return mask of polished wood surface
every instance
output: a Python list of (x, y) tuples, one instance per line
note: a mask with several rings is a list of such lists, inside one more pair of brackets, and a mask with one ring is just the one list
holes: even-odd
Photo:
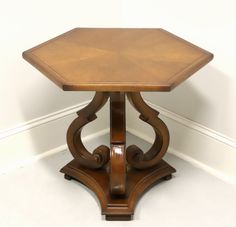
[(162, 120), (158, 118), (159, 112), (150, 107), (146, 104), (142, 98), (140, 93), (134, 92), (136, 93), (127, 93), (127, 97), (131, 104), (140, 114), (139, 118), (145, 122), (152, 126), (155, 132), (155, 139), (153, 144), (147, 152), (143, 152), (140, 148), (135, 145), (129, 146), (126, 151), (127, 153), (127, 160), (130, 165), (138, 169), (143, 169), (147, 168), (152, 167), (158, 164), (166, 152), (169, 145), (169, 132), (166, 126)]
[(95, 28), (76, 28), (29, 50), (23, 53), (24, 58), (64, 90), (82, 90), (105, 91), (169, 91), (194, 73), (211, 60), (214, 55), (162, 29), (133, 29)]
[(126, 192), (126, 149), (125, 145), (126, 141), (126, 133), (125, 110), (125, 92), (111, 92), (110, 95), (110, 141), (111, 145), (110, 156), (110, 186), (111, 194), (124, 195)]
[(110, 150), (106, 145), (102, 145), (97, 148), (91, 153), (86, 149), (82, 142), (81, 137), (81, 133), (83, 126), (96, 119), (97, 118), (96, 113), (106, 102), (109, 97), (109, 93), (97, 92), (94, 97), (92, 101), (83, 109), (77, 112), (78, 116), (71, 124), (67, 132), (67, 141), (68, 147), (74, 157), (80, 165), (95, 169), (103, 167), (110, 159)]
[(61, 169), (61, 173), (65, 173), (65, 178), (69, 180), (71, 179), (75, 179), (85, 185), (93, 191), (96, 195), (99, 200), (102, 214), (106, 216), (106, 220), (132, 220), (135, 208), (135, 207), (139, 199), (149, 188), (153, 186), (161, 180), (167, 180), (171, 179), (171, 174), (175, 172), (175, 169), (168, 164), (162, 160), (154, 167), (152, 168), (145, 169), (141, 171), (127, 166), (127, 175), (126, 192), (123, 196), (121, 195), (114, 196), (114, 195), (110, 193), (109, 178), (110, 178), (108, 165), (102, 168), (95, 171), (91, 169), (81, 166), (74, 160)]
[[(95, 192), (100, 202), (103, 214), (105, 214), (107, 220), (131, 220), (136, 203), (141, 195), (156, 182), (160, 179), (170, 179), (175, 169), (163, 161), (162, 158), (166, 152), (169, 144), (169, 133), (167, 127), (158, 117), (158, 112), (147, 105), (142, 98), (139, 92), (96, 92), (92, 101), (83, 109), (78, 112), (78, 117), (73, 121), (68, 130), (67, 135), (67, 140), (68, 146), (74, 158), (74, 160), (62, 168), (61, 172), (65, 173), (65, 178), (69, 179), (73, 178), (81, 182)], [(133, 107), (140, 113), (140, 119), (152, 126), (155, 132), (155, 140), (149, 151), (143, 151), (134, 144), (126, 148), (126, 130), (125, 107), (125, 94)], [(103, 144), (90, 153), (84, 146), (81, 139), (81, 133), (83, 126), (96, 119), (96, 113), (110, 98), (110, 149)]]
[[(106, 215), (106, 220), (130, 220), (134, 212), (135, 206), (139, 198), (152, 186), (162, 179), (169, 180), (176, 170), (168, 164), (162, 160), (169, 146), (169, 133), (167, 127), (159, 117), (159, 112), (147, 105), (141, 96), (140, 91), (169, 91), (186, 79), (206, 64), (213, 58), (212, 54), (162, 29), (119, 29), (97, 28), (77, 28), (22, 53), (24, 58), (64, 90), (91, 90), (96, 91), (93, 99), (85, 108), (77, 112), (78, 116), (71, 124), (67, 133), (67, 139), (68, 147), (74, 159), (60, 170), (67, 180), (74, 179), (84, 184), (96, 194), (101, 206), (102, 214)], [(126, 133), (125, 100), (126, 95), (131, 105), (138, 111), (140, 119), (150, 125), (155, 133), (155, 139), (149, 151), (144, 151), (135, 145), (131, 145), (126, 148)], [(110, 147), (101, 145), (92, 151), (88, 151), (81, 140), (81, 132), (84, 126), (97, 118), (96, 113), (110, 100)]]

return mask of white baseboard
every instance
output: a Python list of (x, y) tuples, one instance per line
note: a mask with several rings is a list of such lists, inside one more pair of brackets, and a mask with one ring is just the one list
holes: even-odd
[[(11, 163), (6, 166), (5, 166), (2, 168), (0, 168), (0, 174), (6, 174), (19, 168), (23, 168), (30, 164), (31, 164), (34, 162), (50, 156), (63, 151), (67, 150), (68, 148), (67, 144), (64, 144), (57, 147), (41, 153), (42, 154), (34, 155), (30, 156), (23, 159), (20, 159), (15, 162)], [(93, 133), (86, 136), (82, 137), (83, 142), (88, 142), (96, 138), (107, 134), (108, 132), (109, 134), (109, 128)]]
[(211, 129), (196, 122), (188, 119), (170, 111), (162, 107), (156, 105), (148, 101), (146, 102), (153, 108), (158, 110), (162, 116), (163, 116), (174, 121), (179, 123), (180, 124), (190, 128), (191, 129), (196, 130), (196, 131), (221, 142), (233, 147), (236, 148), (236, 140), (229, 137), (223, 134)]
[[(16, 168), (21, 167), (35, 160), (37, 160), (54, 153), (64, 150), (66, 147), (66, 133), (69, 126), (73, 120), (77, 117), (76, 112), (86, 106), (90, 100), (64, 109), (36, 119), (18, 125), (9, 129), (4, 130), (0, 132), (0, 173), (5, 173)], [(92, 122), (85, 126), (82, 132), (82, 140), (89, 140), (97, 136), (105, 134), (109, 131), (106, 129), (109, 124), (109, 120), (105, 115), (106, 107), (97, 114), (99, 120)]]
[(20, 133), (24, 131), (29, 130), (35, 127), (37, 127), (43, 124), (54, 121), (67, 116), (71, 114), (73, 114), (77, 111), (85, 107), (90, 101), (91, 100), (87, 100), (76, 105), (68, 107), (63, 109), (34, 119), (26, 122), (23, 122), (14, 126), (13, 127), (2, 130), (0, 130), (0, 139), (3, 139), (9, 136), (13, 136), (15, 134)]
[(198, 161), (195, 159), (178, 151), (177, 151), (170, 147), (168, 150), (168, 153), (172, 154), (188, 162), (194, 166), (203, 170), (220, 179), (232, 185), (236, 186), (236, 179), (233, 177), (223, 173), (223, 172), (213, 168), (207, 165), (202, 162)]
[[(212, 130), (204, 126), (169, 111), (163, 108), (148, 102), (148, 104), (160, 112), (160, 116), (167, 125), (170, 132), (170, 147), (168, 151), (182, 159), (187, 161), (197, 167), (202, 169), (215, 176), (227, 182), (236, 186), (236, 141), (233, 139)], [(130, 108), (129, 110), (129, 116), (130, 122), (127, 129), (129, 132), (141, 138), (150, 143), (152, 143), (154, 138), (152, 130), (147, 130), (139, 120), (136, 121), (134, 115), (138, 114)]]
[[(153, 104), (149, 104), (160, 112), (160, 116), (167, 125), (170, 131), (171, 139), (169, 152), (210, 173), (219, 178), (236, 186), (236, 142), (232, 139), (192, 121)], [(67, 149), (65, 135), (69, 125), (76, 116), (76, 112), (85, 106), (89, 101), (85, 102), (30, 121), (0, 132), (0, 173), (4, 173), (55, 153)], [(137, 118), (138, 113), (128, 106), (127, 111), (127, 131), (141, 138), (150, 143), (153, 143), (153, 131), (144, 123)], [(90, 140), (96, 137), (108, 133), (109, 118), (104, 114), (105, 108), (98, 114), (99, 120), (89, 124), (85, 128), (83, 135), (83, 140)]]

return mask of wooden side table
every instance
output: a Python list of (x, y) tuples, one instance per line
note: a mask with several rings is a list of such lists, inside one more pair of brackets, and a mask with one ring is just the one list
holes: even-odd
[[(140, 91), (170, 91), (187, 78), (206, 64), (213, 58), (212, 54), (162, 29), (135, 29), (77, 28), (24, 52), (23, 57), (30, 63), (65, 91), (96, 91), (94, 98), (88, 106), (77, 112), (78, 116), (69, 127), (67, 134), (68, 147), (74, 158), (71, 162), (61, 169), (67, 180), (74, 179), (82, 183), (95, 192), (101, 204), (102, 214), (106, 215), (106, 220), (130, 220), (134, 212), (135, 205), (138, 199), (148, 188), (156, 183), (161, 179), (167, 180), (171, 179), (171, 174), (175, 172), (174, 168), (162, 160), (167, 150), (169, 143), (169, 133), (167, 127), (158, 116), (158, 112), (147, 105), (140, 95)], [(126, 148), (125, 95), (131, 104), (140, 114), (139, 118), (153, 127), (155, 134), (155, 141), (149, 150), (145, 152), (134, 144)], [(96, 119), (96, 112), (110, 99), (110, 148), (102, 144), (91, 153), (85, 148), (81, 140), (81, 131), (83, 126)]]

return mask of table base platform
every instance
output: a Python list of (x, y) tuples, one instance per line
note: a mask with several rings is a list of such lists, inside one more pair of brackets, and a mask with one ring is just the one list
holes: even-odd
[(155, 167), (147, 169), (141, 171), (127, 166), (127, 177), (126, 194), (124, 195), (115, 196), (110, 193), (109, 169), (109, 165), (108, 165), (101, 169), (95, 170), (89, 169), (82, 166), (74, 160), (61, 169), (61, 173), (65, 173), (65, 178), (68, 180), (74, 179), (80, 182), (86, 186), (94, 192), (99, 200), (101, 206), (102, 214), (106, 216), (106, 220), (131, 220), (134, 213), (135, 206), (138, 200), (145, 192), (149, 188), (162, 180), (167, 180), (171, 179), (172, 174), (176, 170), (164, 161), (162, 159)]

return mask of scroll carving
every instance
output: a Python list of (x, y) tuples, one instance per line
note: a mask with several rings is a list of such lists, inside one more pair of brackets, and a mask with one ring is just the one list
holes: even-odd
[(96, 93), (93, 99), (86, 107), (81, 110), (77, 111), (78, 116), (71, 124), (68, 129), (67, 134), (67, 141), (69, 149), (77, 162), (83, 166), (94, 169), (103, 167), (109, 160), (110, 156), (110, 150), (107, 146), (103, 145), (98, 147), (91, 153), (86, 149), (82, 142), (81, 137), (81, 133), (83, 126), (96, 119), (97, 118), (96, 113), (102, 108), (109, 98), (109, 94), (104, 92), (96, 92)]
[(145, 154), (138, 146), (134, 145), (127, 147), (126, 154), (126, 158), (128, 163), (133, 167), (139, 169), (143, 169), (153, 167), (159, 163), (166, 152), (169, 144), (169, 133), (167, 128), (163, 121), (158, 117), (159, 112), (150, 107), (146, 104), (142, 98), (140, 93), (136, 92), (131, 92), (127, 94), (128, 99), (131, 104), (140, 114), (139, 118), (145, 122), (152, 126), (155, 132), (155, 139), (153, 144), (149, 150)]

